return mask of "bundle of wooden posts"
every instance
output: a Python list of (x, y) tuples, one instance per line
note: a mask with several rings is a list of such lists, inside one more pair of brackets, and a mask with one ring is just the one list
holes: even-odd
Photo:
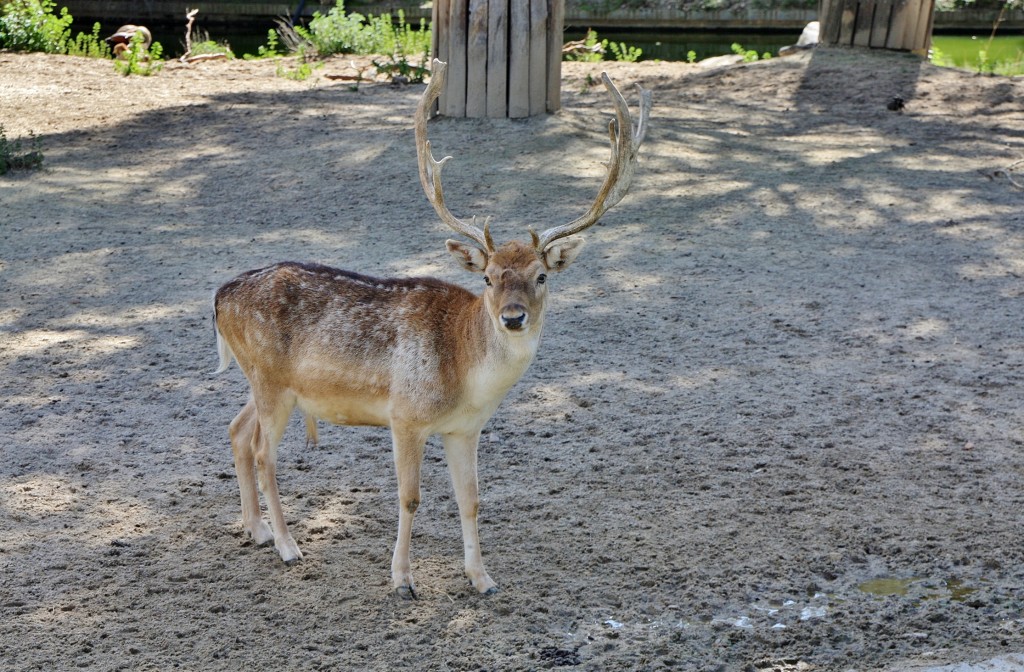
[(821, 0), (821, 43), (829, 45), (866, 47), (908, 51), (924, 55), (929, 48), (934, 16), (934, 0)]
[(560, 109), (561, 58), (564, 17), (564, 0), (433, 0), (434, 56), (448, 63), (447, 85), (439, 101), (439, 113), (453, 117), (524, 117), (553, 112)]

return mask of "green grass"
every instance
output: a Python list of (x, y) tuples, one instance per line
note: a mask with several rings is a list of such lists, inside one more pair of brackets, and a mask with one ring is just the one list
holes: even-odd
[(991, 39), (987, 36), (958, 36), (941, 35), (933, 36), (930, 61), (939, 66), (961, 68), (983, 73), (1011, 76), (1024, 74), (1024, 36), (996, 36)]

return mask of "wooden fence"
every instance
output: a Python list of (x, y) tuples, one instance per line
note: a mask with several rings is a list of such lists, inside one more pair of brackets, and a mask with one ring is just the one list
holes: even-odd
[(453, 117), (527, 117), (555, 111), (560, 108), (561, 56), (564, 13), (564, 0), (435, 0), (433, 4), (433, 52), (435, 57), (448, 63), (446, 88), (439, 100), (439, 113)]

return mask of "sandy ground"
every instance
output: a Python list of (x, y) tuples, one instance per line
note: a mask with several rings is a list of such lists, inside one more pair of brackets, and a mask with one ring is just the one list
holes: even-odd
[[(350, 71), (345, 59), (331, 61), (306, 83), (275, 76), (272, 62), (170, 66), (155, 77), (119, 77), (108, 62), (0, 53), (0, 121), (10, 139), (41, 136), (46, 168), (0, 177), (0, 665), (5, 670), (357, 670), (866, 670), (958, 664), (1024, 652), (1024, 548), (1022, 544), (1024, 193), (995, 171), (1024, 158), (1024, 81), (937, 69), (907, 55), (821, 50), (791, 58), (712, 70), (684, 64), (605, 64), (624, 91), (637, 81), (654, 90), (656, 108), (632, 193), (594, 229), (580, 261), (557, 279), (542, 352), (490, 422), (480, 449), (484, 559), (502, 592), (481, 598), (465, 582), (456, 509), (439, 445), (429, 444), (412, 552), (420, 600), (404, 601), (391, 594), (389, 568), (398, 512), (389, 436), (380, 429), (322, 428), (321, 447), (305, 449), (297, 420), (282, 444), (280, 476), (285, 508), (305, 560), (291, 568), (243, 535), (226, 428), (248, 393), (237, 367), (218, 377), (209, 303), (214, 288), (242, 271), (285, 259), (321, 262), (373, 275), (432, 274), (476, 288), (443, 251), (447, 233), (421, 194), (416, 175), (411, 116), (422, 87), (324, 79)], [(585, 210), (602, 176), (609, 105), (602, 90), (587, 84), (601, 65), (565, 64), (563, 112), (527, 121), (441, 119), (430, 126), (436, 153), (456, 156), (445, 171), (449, 203), (456, 215), (492, 214), (497, 238), (524, 237), (526, 226), (565, 223)], [(901, 113), (886, 108), (897, 94), (907, 102)]]

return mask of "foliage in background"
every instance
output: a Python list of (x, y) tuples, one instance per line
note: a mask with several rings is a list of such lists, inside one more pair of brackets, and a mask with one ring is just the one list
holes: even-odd
[(68, 43), (65, 50), (68, 55), (96, 58), (110, 58), (112, 55), (111, 48), (104, 38), (100, 37), (101, 23), (95, 22), (91, 33), (79, 33), (74, 40)]
[(1019, 10), (1024, 8), (1024, 0), (936, 0), (936, 11), (953, 11), (959, 9)]
[(746, 63), (755, 62), (759, 60), (767, 60), (773, 57), (768, 51), (760, 55), (754, 50), (748, 50), (738, 43), (733, 43), (731, 46), (731, 51), (735, 54), (743, 57), (743, 62)]
[(59, 15), (54, 15), (55, 2), (51, 0), (14, 0), (3, 3), (0, 17), (0, 46), (17, 51), (53, 53), (65, 53), (67, 43), (70, 41), (70, 26), (73, 20), (66, 8), (62, 8)]
[[(567, 43), (563, 51), (563, 59), (571, 61), (596, 62), (607, 60), (613, 60), (629, 62), (636, 62), (642, 54), (642, 49), (633, 46), (629, 46), (622, 42), (613, 42), (607, 39), (599, 40), (597, 32), (589, 28), (584, 39), (571, 43)], [(610, 51), (612, 58), (607, 58)]]
[(236, 58), (229, 44), (224, 41), (218, 42), (212, 39), (207, 31), (197, 31), (191, 41), (191, 46), (190, 55), (195, 56), (218, 54), (230, 59)]
[[(0, 16), (0, 47), (20, 51), (39, 52), (103, 58), (111, 57), (111, 49), (104, 39), (100, 37), (101, 24), (95, 23), (91, 33), (80, 33), (72, 40), (70, 26), (73, 20), (66, 7), (62, 8), (59, 15), (54, 14), (55, 4), (54, 0), (12, 0), (3, 4)], [(143, 44), (144, 39), (141, 33), (135, 35), (124, 59), (115, 60), (115, 70), (124, 75), (134, 74), (149, 75), (161, 70), (162, 46), (156, 42), (147, 50)]]
[(12, 170), (17, 169), (37, 169), (41, 167), (43, 162), (43, 157), (40, 140), (31, 132), (32, 147), (28, 151), (24, 151), (20, 139), (12, 142), (6, 138), (4, 127), (0, 124), (0, 176)]
[(592, 62), (598, 62), (603, 60), (603, 48), (598, 38), (597, 32), (592, 29), (588, 29), (587, 33), (583, 40), (573, 43), (566, 44), (563, 53), (563, 59), (571, 61)]
[(624, 42), (613, 42), (606, 39), (601, 42), (606, 51), (611, 51), (614, 57), (614, 60), (628, 62), (636, 62), (643, 53), (641, 48), (626, 45)]
[(145, 45), (145, 38), (141, 32), (137, 32), (132, 37), (127, 51), (122, 54), (121, 58), (115, 60), (115, 70), (124, 76), (133, 75), (150, 76), (163, 68), (162, 54), (162, 47), (159, 42), (155, 42), (147, 49)]
[(718, 11), (729, 10), (740, 11), (748, 8), (753, 9), (817, 9), (818, 0), (566, 0), (567, 13), (576, 9), (595, 14), (605, 14), (618, 11), (632, 11), (653, 9), (672, 10), (685, 12), (696, 11)]
[(1007, 76), (1015, 76), (1024, 74), (1024, 52), (1017, 50), (1015, 52), (1001, 51), (993, 45), (991, 39), (980, 45), (965, 49), (952, 45), (949, 50), (942, 48), (933, 42), (929, 55), (929, 59), (933, 64), (943, 67), (952, 67), (973, 70), (981, 74), (989, 74)]
[(257, 47), (257, 54), (251, 54), (247, 53), (243, 55), (243, 60), (251, 60), (265, 58), (276, 58), (285, 54), (281, 50), (281, 42), (278, 31), (274, 29), (269, 29), (267, 35), (267, 45)]
[(1001, 50), (994, 44), (995, 37), (1008, 11), (1024, 9), (1024, 0), (1001, 0), (994, 3), (990, 0), (956, 0), (960, 7), (999, 9), (999, 13), (993, 21), (991, 33), (982, 46), (975, 48), (954, 50), (958, 53), (947, 53), (935, 45), (935, 37), (928, 57), (932, 63), (944, 67), (956, 67), (974, 69), (979, 73), (1012, 76), (1024, 74), (1024, 52), (1017, 48), (1014, 53)]
[(316, 12), (307, 27), (289, 25), (280, 21), (278, 29), (269, 31), (267, 45), (259, 47), (257, 55), (245, 58), (279, 57), (285, 53), (295, 53), (301, 57), (302, 63), (294, 70), (286, 70), (282, 64), (278, 64), (278, 75), (298, 80), (309, 78), (314, 68), (308, 63), (312, 59), (337, 54), (385, 55), (386, 59), (374, 60), (378, 73), (404, 78), (410, 82), (421, 82), (428, 73), (431, 47), (431, 32), (426, 20), (422, 19), (417, 28), (406, 22), (404, 12), (399, 9), (396, 20), (388, 13), (367, 16), (357, 13), (346, 13), (344, 0), (337, 0), (336, 4), (326, 15)]
[[(819, 0), (566, 0), (566, 8), (569, 13), (576, 9), (596, 14), (605, 14), (618, 11), (632, 11), (654, 9), (682, 11), (741, 11), (748, 8), (757, 10), (784, 9), (817, 9)], [(1009, 9), (1024, 9), (1024, 0), (936, 0), (936, 11), (951, 11), (959, 9), (981, 9), (1000, 10), (1005, 6)]]
[(356, 13), (346, 14), (343, 0), (337, 0), (336, 6), (325, 15), (316, 12), (307, 29), (297, 26), (293, 29), (318, 56), (345, 53), (368, 54), (414, 54), (429, 53), (431, 44), (431, 33), (426, 21), (421, 19), (418, 29), (405, 22), (404, 12), (400, 10), (397, 15), (397, 22), (387, 13), (376, 16), (366, 16)]
[(304, 81), (312, 75), (314, 70), (322, 67), (323, 63), (318, 63), (314, 64), (305, 60), (300, 60), (296, 67), (290, 70), (285, 67), (281, 59), (278, 59), (276, 66), (276, 75), (296, 81)]
[(391, 77), (393, 81), (398, 81), (398, 78), (404, 78), (406, 83), (422, 83), (430, 73), (429, 65), (429, 51), (422, 54), (417, 63), (410, 63), (406, 56), (401, 52), (388, 56), (388, 60), (384, 61), (375, 59), (371, 61), (378, 73)]

